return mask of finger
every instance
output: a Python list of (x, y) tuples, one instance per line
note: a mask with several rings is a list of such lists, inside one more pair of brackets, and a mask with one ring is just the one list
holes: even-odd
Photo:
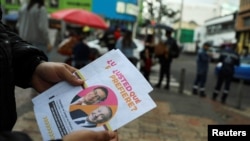
[(67, 64), (64, 64), (64, 65), (71, 73), (75, 73), (73, 72), (77, 71), (77, 69)]
[(109, 141), (115, 137), (115, 133), (114, 132), (104, 131), (99, 131), (99, 133), (98, 131), (96, 135), (95, 138), (96, 136), (96, 141)]
[(110, 131), (109, 133), (110, 139), (110, 141), (119, 141), (118, 135), (118, 131), (116, 129), (114, 132)]
[(108, 141), (112, 140), (112, 137), (109, 137), (112, 136), (112, 132), (111, 135), (108, 133), (110, 132), (104, 131), (98, 131), (82, 130), (78, 130), (80, 131), (75, 131), (63, 137), (63, 141)]
[(108, 133), (110, 137), (110, 138), (114, 138), (116, 135), (116, 133), (111, 131), (108, 132)]
[(65, 80), (71, 84), (74, 85), (81, 85), (83, 84), (83, 80), (80, 79), (74, 75), (73, 74), (77, 69), (74, 68), (66, 64), (64, 64), (64, 66), (66, 69), (61, 70), (63, 71), (59, 71), (61, 72), (60, 77), (64, 80)]

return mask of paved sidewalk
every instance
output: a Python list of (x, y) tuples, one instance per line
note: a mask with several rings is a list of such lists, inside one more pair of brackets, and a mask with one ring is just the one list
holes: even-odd
[(234, 108), (223, 105), (217, 102), (214, 102), (207, 98), (200, 98), (200, 97), (184, 95), (176, 93), (174, 90), (170, 91), (159, 89), (155, 89), (151, 94), (152, 98), (156, 101), (158, 107), (153, 110), (132, 122), (125, 126), (119, 130), (121, 139), (123, 141), (128, 141), (126, 140), (135, 141), (207, 141), (207, 125), (212, 124), (250, 124), (250, 109), (242, 111)]
[[(207, 125), (212, 124), (250, 124), (250, 109), (240, 110), (235, 108), (220, 104), (220, 103), (211, 101), (209, 98), (201, 98), (196, 96), (192, 96), (180, 94), (176, 93), (176, 89), (172, 89), (169, 91), (162, 89), (154, 89), (154, 91), (150, 94), (157, 104), (156, 108), (133, 121), (118, 130), (120, 139), (120, 141), (189, 141), (207, 141)], [(25, 102), (18, 105), (18, 111), (19, 117), (16, 125), (14, 129), (17, 130), (26, 132), (31, 135), (34, 141), (41, 141), (42, 139), (40, 135), (38, 127), (32, 109), (32, 103), (28, 100), (32, 98), (31, 90), (23, 90), (18, 88), (17, 91), (19, 93), (25, 93), (23, 97)]]

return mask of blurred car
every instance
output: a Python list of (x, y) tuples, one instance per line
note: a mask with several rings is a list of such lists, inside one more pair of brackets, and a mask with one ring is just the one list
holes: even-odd
[(103, 47), (99, 45), (99, 40), (95, 39), (97, 40), (88, 41), (87, 43), (90, 48), (93, 48), (97, 50), (100, 55), (105, 54), (107, 51), (108, 53), (108, 48), (107, 47)]
[(212, 46), (214, 47), (210, 47), (208, 51), (211, 55), (211, 62), (218, 62), (220, 55), (221, 50), (220, 47)]
[[(250, 81), (250, 57), (243, 57), (245, 58), (241, 58), (240, 61), (240, 65), (235, 67), (234, 79), (242, 79), (248, 81)], [(215, 68), (215, 73), (217, 76), (219, 71), (221, 68), (222, 64), (221, 62), (217, 64)]]
[[(86, 43), (90, 46), (89, 47), (97, 49), (101, 55), (106, 53), (107, 51), (108, 53), (108, 48), (106, 47), (104, 47), (99, 44), (99, 40), (97, 39), (95, 40), (89, 41)], [(137, 47), (134, 51), (134, 56), (139, 59), (139, 53), (144, 49), (144, 45), (143, 41), (134, 38), (133, 40)]]
[[(94, 49), (97, 50), (100, 55), (105, 54), (107, 51), (108, 53), (108, 48), (106, 47), (104, 47), (99, 44), (99, 40), (98, 39), (94, 39), (96, 40), (89, 41), (86, 43), (90, 46), (89, 47)], [(137, 47), (134, 51), (134, 56), (139, 60), (140, 58), (140, 52), (144, 49), (144, 45), (143, 41), (142, 41), (138, 39), (134, 38), (133, 40)], [(139, 61), (137, 62), (139, 63)]]

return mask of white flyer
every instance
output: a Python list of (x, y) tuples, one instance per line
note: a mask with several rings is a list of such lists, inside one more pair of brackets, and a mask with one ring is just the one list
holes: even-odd
[(85, 129), (98, 131), (99, 130), (116, 130), (124, 125), (156, 107), (155, 103), (151, 98), (149, 94), (153, 89), (149, 83), (134, 65), (118, 50), (112, 50), (98, 58), (97, 59), (81, 69), (74, 74), (84, 80), (84, 86), (72, 86), (66, 82), (62, 82), (57, 84), (51, 88), (32, 99), (34, 106), (34, 111), (38, 125), (44, 140), (59, 139), (63, 136), (75, 130)]

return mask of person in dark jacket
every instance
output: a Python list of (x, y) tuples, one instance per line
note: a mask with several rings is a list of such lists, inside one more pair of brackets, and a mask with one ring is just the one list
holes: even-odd
[(99, 44), (103, 47), (107, 47), (109, 51), (113, 49), (115, 49), (116, 40), (114, 34), (113, 30), (110, 28), (109, 29), (105, 31), (103, 36), (99, 39)]
[(140, 69), (147, 81), (150, 82), (150, 78), (151, 68), (153, 64), (154, 51), (155, 49), (154, 36), (153, 34), (149, 34), (149, 36), (148, 34), (145, 40), (144, 47), (144, 48), (140, 53), (140, 61), (141, 61), (140, 65)]
[(221, 69), (220, 69), (218, 74), (216, 86), (215, 86), (212, 98), (213, 100), (217, 100), (216, 99), (220, 92), (221, 88), (223, 84), (224, 83), (225, 83), (223, 93), (221, 99), (221, 103), (225, 104), (227, 98), (229, 93), (230, 87), (231, 82), (234, 74), (234, 67), (239, 65), (240, 63), (240, 56), (235, 52), (234, 48), (236, 48), (233, 46), (229, 46), (231, 47), (225, 47), (224, 51), (222, 52), (220, 57), (218, 61), (222, 63)]
[(133, 64), (136, 66), (138, 61), (138, 57), (137, 59), (134, 55), (134, 51), (137, 47), (137, 46), (133, 40), (132, 35), (132, 31), (128, 30), (126, 30), (123, 35), (123, 36), (118, 39), (116, 43), (115, 48), (120, 49), (120, 50), (129, 60)]
[[(21, 39), (17, 34), (13, 32), (5, 25), (0, 21), (0, 139), (2, 141), (9, 141), (13, 140), (18, 141), (28, 141), (29, 139), (25, 133), (17, 133), (12, 131), (13, 128), (17, 119), (16, 105), (15, 100), (15, 95), (14, 91), (16, 86), (23, 88), (27, 88), (32, 87), (40, 93), (46, 90), (55, 84), (60, 81), (67, 81), (73, 85), (82, 85), (83, 81), (79, 79), (73, 74), (77, 69), (70, 66), (66, 64), (62, 63), (47, 62), (48, 58), (43, 52), (29, 43)], [(65, 141), (82, 140), (89, 140), (98, 141), (93, 134), (97, 135), (102, 136), (101, 140), (111, 141), (112, 139), (116, 140), (117, 137), (115, 133), (111, 133), (112, 135), (106, 132), (102, 132), (79, 131), (65, 136), (63, 140)], [(0, 7), (0, 19), (1, 21), (2, 16), (2, 12)], [(86, 136), (82, 136), (86, 134)]]
[(79, 69), (83, 67), (89, 63), (91, 62), (90, 57), (90, 48), (87, 44), (85, 40), (89, 35), (90, 34), (89, 31), (81, 31), (77, 34), (79, 34), (79, 41), (73, 46), (72, 53), (73, 63), (72, 63), (74, 67), (77, 67), (75, 68)]
[(166, 77), (166, 84), (164, 88), (168, 90), (170, 89), (170, 80), (171, 68), (171, 64), (174, 57), (172, 54), (174, 53), (175, 48), (178, 48), (177, 42), (176, 41), (172, 36), (173, 29), (166, 29), (165, 35), (167, 38), (167, 40), (165, 44), (167, 48), (167, 56), (166, 54), (158, 56), (160, 65), (160, 70), (158, 83), (154, 86), (157, 88), (160, 88), (161, 86), (162, 81), (164, 78), (165, 75)]
[(205, 97), (206, 96), (205, 91), (205, 86), (208, 70), (209, 70), (210, 56), (207, 52), (210, 46), (210, 44), (208, 43), (204, 43), (202, 48), (199, 51), (197, 57), (197, 68), (196, 77), (194, 82), (192, 91), (195, 96), (196, 94), (197, 96), (198, 92), (201, 97)]

